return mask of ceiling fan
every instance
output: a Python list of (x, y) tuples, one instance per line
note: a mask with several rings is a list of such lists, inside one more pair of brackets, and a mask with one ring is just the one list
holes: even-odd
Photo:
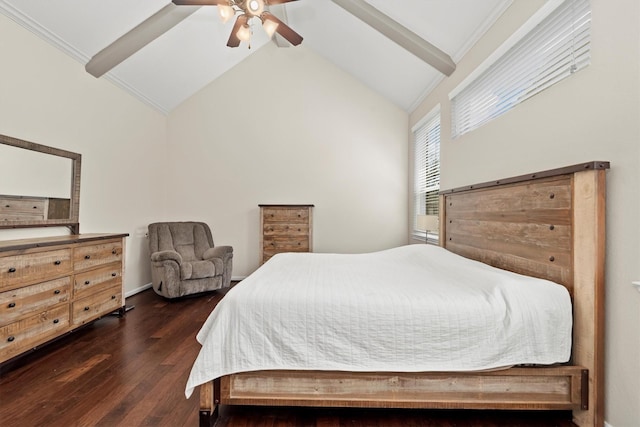
[(238, 47), (242, 41), (250, 41), (251, 31), (248, 24), (251, 19), (256, 18), (260, 19), (266, 32), (270, 37), (277, 33), (292, 45), (297, 46), (302, 42), (303, 38), (280, 19), (268, 10), (268, 6), (282, 4), (298, 0), (173, 0), (160, 10), (93, 56), (85, 66), (86, 71), (95, 77), (100, 77), (155, 39), (169, 30), (195, 12), (202, 6), (217, 6), (222, 20), (226, 22), (237, 14), (236, 20), (227, 43), (228, 47)]
[[(248, 22), (254, 18), (260, 19), (266, 32), (271, 36), (276, 32), (294, 46), (300, 44), (303, 38), (269, 10), (269, 6), (287, 3), (298, 0), (173, 0), (167, 5), (99, 52), (85, 65), (86, 72), (98, 78), (106, 73), (149, 43), (169, 30), (195, 12), (202, 6), (217, 6), (221, 17), (225, 22), (238, 15), (227, 43), (228, 47), (238, 47), (242, 41), (250, 39), (251, 34)], [(451, 75), (457, 66), (450, 56), (379, 11), (365, 0), (331, 0), (336, 4), (435, 68), (447, 76)]]
[(271, 37), (276, 32), (293, 45), (296, 46), (302, 42), (303, 38), (278, 18), (268, 11), (268, 6), (273, 5), (286, 3), (298, 0), (171, 0), (175, 5), (182, 6), (198, 6), (213, 5), (218, 6), (219, 13), (221, 18), (225, 23), (231, 19), (234, 15), (238, 14), (227, 44), (230, 47), (238, 47), (241, 41), (250, 41), (251, 31), (248, 23), (251, 19), (256, 18), (260, 19), (267, 34)]

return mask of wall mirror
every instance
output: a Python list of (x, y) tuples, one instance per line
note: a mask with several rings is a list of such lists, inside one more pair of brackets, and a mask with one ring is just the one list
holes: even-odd
[(70, 227), (74, 235), (79, 233), (79, 205), (81, 158), (80, 154), (6, 136), (0, 134), (0, 228), (63, 226)]

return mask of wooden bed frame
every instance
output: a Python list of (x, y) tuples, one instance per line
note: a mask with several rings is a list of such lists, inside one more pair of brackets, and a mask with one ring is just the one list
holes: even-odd
[(574, 422), (580, 426), (604, 426), (604, 268), (605, 246), (605, 175), (609, 162), (590, 162), (563, 168), (440, 192), (440, 244), (451, 251), (503, 269), (552, 280), (566, 286), (573, 298), (574, 318), (572, 357), (569, 364), (549, 367), (518, 367), (490, 372), (404, 373), (373, 372), (369, 373), (310, 371), (257, 371), (227, 375), (200, 386), (200, 426), (210, 426), (216, 420), (219, 404), (232, 405), (464, 409), (572, 410)]

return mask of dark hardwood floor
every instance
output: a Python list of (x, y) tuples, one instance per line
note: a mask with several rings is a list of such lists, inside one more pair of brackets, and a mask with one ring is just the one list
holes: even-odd
[[(194, 337), (205, 319), (224, 293), (218, 292), (178, 301), (167, 301), (149, 290), (127, 299), (127, 304), (137, 306), (122, 319), (112, 315), (2, 367), (0, 374), (0, 423), (3, 427), (48, 426), (198, 426), (198, 391), (188, 400), (184, 398), (184, 388), (190, 369), (200, 347)], [(289, 408), (223, 407), (216, 426), (271, 427), (358, 427), (452, 426), (571, 427), (570, 413), (467, 411), (312, 409)]]

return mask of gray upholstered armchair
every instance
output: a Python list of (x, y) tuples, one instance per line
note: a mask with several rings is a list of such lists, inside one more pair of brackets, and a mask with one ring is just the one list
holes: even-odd
[(207, 224), (199, 222), (158, 222), (148, 226), (153, 289), (158, 294), (167, 298), (172, 298), (229, 287), (231, 278), (233, 250), (231, 246), (214, 246), (211, 231)]

